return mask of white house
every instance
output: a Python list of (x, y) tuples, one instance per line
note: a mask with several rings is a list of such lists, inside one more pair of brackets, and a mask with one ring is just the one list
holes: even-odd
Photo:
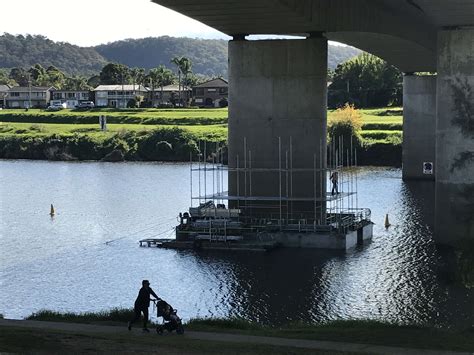
[(17, 86), (9, 89), (8, 94), (6, 98), (6, 103), (7, 107), (12, 108), (42, 108), (47, 107), (50, 100), (51, 92), (56, 89), (53, 87), (37, 87), (33, 86), (29, 87), (21, 87)]
[(126, 108), (128, 103), (131, 99), (135, 99), (135, 97), (140, 96), (146, 97), (149, 91), (144, 87), (140, 85), (101, 85), (94, 89), (95, 95), (95, 107), (102, 107)]
[(74, 108), (82, 102), (86, 101), (90, 101), (90, 92), (87, 90), (53, 90), (51, 95), (51, 99), (50, 103), (51, 105), (58, 104), (65, 104), (66, 108)]

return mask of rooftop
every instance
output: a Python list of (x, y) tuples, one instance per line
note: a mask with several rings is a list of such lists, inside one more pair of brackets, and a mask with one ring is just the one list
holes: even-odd
[(29, 87), (15, 86), (16, 87), (11, 87), (9, 90), (9, 92), (29, 92), (30, 90), (33, 92), (43, 92), (56, 89), (53, 87), (43, 87), (33, 86)]
[(193, 87), (196, 88), (205, 88), (209, 87), (213, 88), (218, 87), (228, 87), (228, 83), (225, 79), (221, 78), (216, 78), (200, 84)]
[(96, 89), (95, 87), (94, 91), (140, 91), (144, 92), (149, 90), (148, 89), (140, 85), (122, 85), (118, 84), (120, 85), (99, 85)]

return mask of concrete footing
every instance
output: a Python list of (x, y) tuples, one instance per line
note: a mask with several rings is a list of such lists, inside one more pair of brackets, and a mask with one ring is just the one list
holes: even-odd
[(317, 233), (310, 232), (304, 233), (297, 233), (291, 232), (292, 233), (278, 232), (273, 235), (274, 239), (283, 247), (296, 248), (311, 248), (326, 249), (347, 250), (351, 249), (372, 239), (373, 225), (374, 224), (370, 223), (354, 231), (348, 231), (347, 233), (338, 235)]
[(436, 170), (435, 161), (436, 123), (436, 75), (429, 76), (405, 75), (403, 82), (403, 162), (402, 175), (404, 180), (435, 180), (435, 174)]

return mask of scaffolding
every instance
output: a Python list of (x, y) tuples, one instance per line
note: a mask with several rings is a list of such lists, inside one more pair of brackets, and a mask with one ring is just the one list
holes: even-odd
[[(225, 208), (226, 202), (241, 212), (237, 220), (252, 230), (259, 230), (261, 226), (269, 226), (288, 231), (335, 231), (343, 233), (357, 228), (365, 221), (370, 221), (370, 209), (359, 208), (357, 195), (358, 185), (357, 152), (351, 141), (348, 148), (344, 149), (344, 138), (333, 139), (327, 147), (327, 155), (324, 160), (324, 150), (322, 139), (319, 143), (319, 153), (313, 153), (313, 166), (301, 168), (294, 167), (293, 139), (289, 137), (289, 150), (282, 151), (282, 139), (278, 136), (278, 166), (267, 168), (253, 166), (255, 155), (247, 146), (247, 138), (243, 139), (243, 157), (236, 156), (235, 165), (231, 167), (225, 165), (222, 147), (216, 142), (215, 153), (208, 157), (206, 144), (199, 143), (198, 161), (193, 161), (190, 157), (191, 201), (191, 209), (197, 201), (199, 206), (213, 206), (218, 209)], [(260, 173), (277, 178), (278, 192), (272, 196), (260, 196), (255, 194), (255, 180)], [(312, 187), (307, 186), (307, 192), (303, 195), (295, 193), (295, 180), (303, 175), (307, 178), (312, 175)], [(225, 176), (235, 179), (234, 195), (230, 195), (225, 188)], [(337, 173), (337, 192), (326, 191), (326, 186), (334, 187), (330, 179), (332, 173)], [(197, 179), (197, 195), (192, 183)], [(264, 214), (258, 211), (264, 209)]]

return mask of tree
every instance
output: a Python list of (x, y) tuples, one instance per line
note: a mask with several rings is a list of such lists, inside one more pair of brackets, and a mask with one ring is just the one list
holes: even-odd
[(171, 59), (171, 63), (175, 64), (177, 68), (178, 78), (178, 94), (179, 102), (181, 99), (181, 67), (180, 69), (182, 57), (178, 57), (178, 56)]
[(87, 81), (87, 85), (93, 88), (95, 88), (100, 85), (100, 76), (98, 75), (92, 75)]
[(0, 85), (5, 85), (14, 86), (18, 85), (15, 80), (14, 80), (10, 78), (8, 73), (7, 70), (3, 69), (0, 69)]
[[(185, 57), (183, 57), (181, 58), (180, 69), (184, 77), (183, 89), (186, 89), (186, 84), (188, 80), (188, 74), (189, 76), (192, 72), (192, 63), (190, 59)], [(188, 98), (186, 98), (184, 105), (185, 106), (187, 106), (188, 102)]]
[(142, 68), (135, 67), (130, 69), (130, 74), (132, 81), (132, 83), (135, 87), (135, 84), (139, 85), (143, 85), (144, 84), (145, 76), (145, 70), (146, 69)]
[(10, 70), (9, 78), (13, 80), (21, 86), (28, 86), (29, 84), (29, 76), (30, 74), (23, 68), (14, 68)]
[(402, 73), (397, 69), (379, 58), (367, 53), (363, 53), (358, 56), (338, 66), (334, 72), (332, 84), (329, 89), (328, 96), (328, 104), (330, 108), (340, 107), (348, 102), (360, 107), (380, 107), (400, 103), (402, 95)]
[(180, 104), (182, 102), (181, 89), (181, 85), (183, 84), (181, 80), (181, 75), (185, 76), (184, 77), (184, 81), (187, 82), (188, 75), (192, 73), (192, 63), (190, 59), (186, 57), (176, 57), (172, 58), (171, 63), (175, 64), (177, 66), (178, 78), (178, 90), (179, 100)]
[(130, 69), (126, 66), (122, 64), (116, 63), (110, 63), (104, 66), (99, 75), (100, 79), (100, 84), (109, 85), (130, 84), (131, 80), (131, 76)]
[(155, 87), (161, 87), (161, 104), (163, 97), (163, 88), (164, 86), (173, 84), (175, 77), (172, 71), (161, 64), (158, 68), (154, 68), (149, 71), (148, 78), (151, 82), (152, 92), (152, 104), (153, 106), (154, 92)]
[(62, 89), (64, 86), (66, 81), (66, 77), (64, 73), (60, 70), (54, 66), (49, 66), (46, 70), (47, 78), (47, 82), (46, 86), (53, 86), (58, 89)]
[(68, 90), (91, 90), (92, 88), (88, 83), (88, 82), (85, 77), (77, 76), (74, 76), (70, 77), (66, 77), (63, 89)]

